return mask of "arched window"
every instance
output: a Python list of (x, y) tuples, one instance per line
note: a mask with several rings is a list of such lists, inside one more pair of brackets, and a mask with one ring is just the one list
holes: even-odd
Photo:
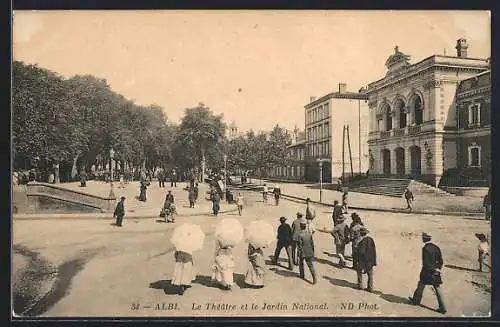
[(418, 125), (423, 123), (423, 108), (421, 98), (418, 96), (416, 96), (414, 102), (414, 123)]
[(385, 113), (386, 127), (386, 131), (388, 131), (392, 130), (392, 121), (391, 110), (388, 104), (385, 109)]
[(402, 101), (399, 104), (399, 110), (398, 108), (399, 114), (399, 128), (405, 128), (407, 124), (405, 105)]

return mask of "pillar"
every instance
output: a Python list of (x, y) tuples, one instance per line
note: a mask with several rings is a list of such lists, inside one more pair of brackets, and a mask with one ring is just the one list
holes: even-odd
[(53, 165), (54, 170), (55, 180), (54, 178), (55, 183), (60, 183), (60, 168), (59, 163), (57, 163)]
[(390, 148), (390, 152), (391, 172), (392, 175), (396, 175), (397, 173), (397, 168), (396, 153), (395, 148), (391, 149)]

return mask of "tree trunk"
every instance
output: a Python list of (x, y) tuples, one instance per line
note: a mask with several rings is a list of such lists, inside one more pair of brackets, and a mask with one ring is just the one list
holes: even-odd
[(202, 144), (201, 149), (201, 182), (203, 183), (205, 179), (205, 171), (206, 167), (205, 156), (205, 150)]
[(56, 162), (53, 167), (54, 167), (54, 174), (55, 180), (54, 178), (55, 183), (60, 183), (60, 177), (59, 162)]

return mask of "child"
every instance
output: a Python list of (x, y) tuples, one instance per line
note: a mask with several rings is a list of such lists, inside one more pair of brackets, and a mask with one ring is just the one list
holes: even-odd
[(475, 235), (479, 240), (480, 242), (478, 246), (478, 256), (479, 268), (478, 270), (482, 272), (483, 270), (483, 264), (490, 268), (492, 268), (485, 262), (487, 258), (488, 256), (489, 258), (489, 244), (488, 239), (485, 234), (481, 233), (480, 234), (476, 233)]
[(187, 252), (181, 251), (175, 251), (174, 255), (175, 261), (174, 272), (173, 277), (171, 283), (178, 287), (178, 295), (183, 295), (186, 289), (191, 286), (191, 282), (195, 279), (195, 275), (193, 263), (193, 258), (192, 254)]
[(237, 198), (236, 204), (237, 204), (238, 211), (240, 216), (242, 215), (243, 203), (243, 197), (241, 193), (242, 192), (239, 192)]

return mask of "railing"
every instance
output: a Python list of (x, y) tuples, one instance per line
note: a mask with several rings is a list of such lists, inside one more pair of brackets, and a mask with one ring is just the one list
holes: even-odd
[(389, 138), (391, 135), (391, 131), (382, 131), (380, 134), (380, 138), (382, 139)]
[(408, 129), (408, 135), (413, 135), (417, 134), (421, 132), (421, 125), (417, 125), (413, 126), (409, 126)]
[(404, 128), (400, 128), (402, 129), (398, 129), (394, 130), (394, 136), (404, 136), (406, 133), (406, 129)]

